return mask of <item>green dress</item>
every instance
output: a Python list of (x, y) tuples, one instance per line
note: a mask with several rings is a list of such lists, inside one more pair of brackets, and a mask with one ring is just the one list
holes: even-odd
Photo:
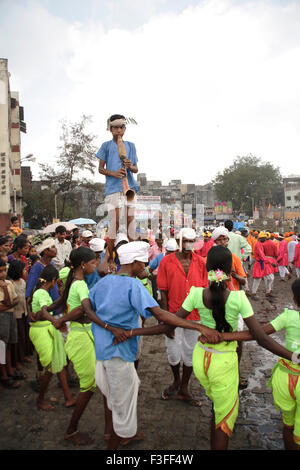
[[(203, 344), (199, 342), (195, 346), (193, 354), (193, 368), (195, 375), (201, 384), (205, 389), (207, 396), (213, 401), (216, 428), (221, 428), (224, 433), (231, 437), (238, 414), (239, 399), (238, 394), (239, 377), (238, 368), (238, 359), (236, 351), (237, 345), (237, 341), (231, 341), (212, 345), (207, 343)], [(253, 315), (252, 307), (244, 291), (231, 291), (225, 304), (225, 317), (227, 321), (231, 326), (233, 331), (237, 331), (239, 315), (241, 314), (243, 318), (247, 318)], [(203, 302), (203, 294), (204, 288), (192, 287), (182, 306), (186, 311), (190, 312), (195, 308), (198, 310), (202, 325), (215, 329), (216, 325), (215, 321), (212, 315), (212, 311), (205, 306)]]
[[(80, 382), (80, 392), (96, 391), (95, 372), (96, 360), (94, 344), (94, 339), (91, 330), (91, 324), (82, 324), (75, 321), (70, 321), (70, 329), (66, 343), (66, 350), (68, 358), (72, 361), (76, 373)], [(71, 285), (68, 296), (67, 303), (67, 308), (68, 312), (80, 306), (83, 300), (89, 298), (89, 292), (87, 284), (84, 280), (75, 280)]]
[[(30, 325), (29, 335), (39, 357), (40, 362), (44, 368), (52, 373), (59, 373), (67, 363), (66, 356), (64, 339), (60, 331), (55, 328), (49, 320), (42, 320), (41, 321), (31, 322)], [(50, 306), (53, 302), (48, 292), (44, 289), (39, 289), (34, 292), (32, 302), (32, 312), (34, 314), (41, 310), (43, 306)]]

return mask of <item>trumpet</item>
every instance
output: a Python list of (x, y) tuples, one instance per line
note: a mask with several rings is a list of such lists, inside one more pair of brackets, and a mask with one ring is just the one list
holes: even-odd
[[(129, 187), (128, 183), (127, 176), (123, 176), (125, 177), (122, 177), (122, 192), (125, 197), (126, 197), (128, 202), (134, 201), (133, 200), (135, 196), (135, 191)], [(117, 143), (119, 156), (122, 162), (122, 166), (125, 170), (127, 173), (126, 165), (125, 167), (124, 161), (127, 157), (127, 154), (125, 146), (121, 136), (118, 136), (118, 141)]]

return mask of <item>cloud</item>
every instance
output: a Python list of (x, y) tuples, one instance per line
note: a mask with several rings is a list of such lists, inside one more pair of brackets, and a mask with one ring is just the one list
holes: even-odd
[[(112, 21), (122, 12), (139, 18), (139, 27), (134, 20), (131, 27), (125, 30), (118, 21), (108, 29), (99, 15), (84, 21), (70, 22), (51, 14), (34, 1), (27, 8), (20, 6), (14, 8), (14, 28), (22, 32), (22, 49), (15, 40), (5, 42), (14, 89), (18, 86), (21, 100), (24, 104), (28, 133), (23, 139), (23, 153), (35, 153), (43, 162), (54, 157), (59, 140), (59, 119), (77, 120), (83, 112), (94, 117), (93, 133), (97, 134), (97, 145), (111, 137), (104, 129), (108, 115), (119, 112), (138, 120), (138, 126), (128, 126), (126, 137), (136, 143), (139, 159), (139, 171), (147, 173), (148, 179), (161, 179), (165, 183), (172, 179), (181, 179), (186, 183), (205, 184), (232, 162), (237, 155), (253, 154), (280, 167), (284, 174), (297, 171), (293, 162), (299, 156), (300, 72), (300, 34), (299, 30), (300, 6), (298, 2), (279, 3), (263, 2), (206, 1), (172, 13), (167, 7), (164, 13), (158, 14), (158, 1), (113, 1), (105, 17)], [(8, 27), (1, 35), (8, 33)]]

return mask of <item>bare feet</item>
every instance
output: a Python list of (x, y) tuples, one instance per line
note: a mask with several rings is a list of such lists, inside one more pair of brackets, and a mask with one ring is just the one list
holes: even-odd
[(120, 445), (124, 446), (127, 445), (133, 441), (141, 441), (146, 439), (146, 435), (143, 433), (138, 433), (134, 436), (129, 438), (122, 438), (120, 442)]
[(44, 411), (53, 411), (54, 409), (54, 407), (43, 400), (42, 401), (38, 400), (37, 401), (37, 405), (38, 409), (40, 409)]
[(77, 399), (71, 398), (73, 399), (66, 400), (64, 405), (67, 409), (68, 408), (75, 406), (76, 400)]
[(90, 438), (87, 434), (81, 433), (78, 430), (74, 432), (69, 434), (65, 434), (64, 439), (69, 441), (73, 443), (75, 445), (89, 445), (93, 443), (95, 441), (94, 440)]
[(196, 399), (193, 397), (188, 393), (186, 394), (178, 393), (177, 397), (176, 397), (177, 399), (186, 403), (192, 406), (199, 407), (201, 406), (201, 401), (198, 399)]

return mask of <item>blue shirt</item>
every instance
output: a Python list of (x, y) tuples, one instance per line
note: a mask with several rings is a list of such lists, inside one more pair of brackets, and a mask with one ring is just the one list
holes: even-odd
[(89, 290), (101, 279), (98, 273), (98, 271), (96, 267), (94, 271), (92, 274), (87, 275), (83, 276), (85, 277), (85, 281), (87, 285)]
[[(27, 298), (31, 296), (34, 289), (39, 279), (42, 272), (45, 267), (43, 264), (38, 261), (32, 266), (29, 273), (26, 285), (25, 296)], [(57, 283), (50, 291), (49, 289), (49, 293), (53, 301), (55, 301), (59, 296), (58, 288)], [(49, 264), (53, 264), (52, 262)]]
[(149, 265), (150, 269), (154, 271), (154, 270), (158, 268), (162, 259), (165, 255), (165, 253), (159, 253), (155, 258), (150, 261)]
[[(105, 161), (106, 165), (106, 169), (110, 171), (116, 171), (122, 168), (122, 164), (121, 160), (119, 156), (117, 143), (113, 139), (110, 141), (104, 142), (95, 156), (101, 160)], [(122, 192), (122, 178), (116, 178), (112, 176), (106, 176), (105, 192), (105, 196), (118, 192)], [(127, 158), (131, 160), (132, 165), (135, 165), (138, 161), (135, 145), (132, 142), (124, 141), (125, 149), (126, 147)], [(127, 178), (129, 187), (137, 192), (138, 192), (139, 188), (138, 184), (134, 178), (132, 172), (127, 168)]]
[[(147, 309), (159, 306), (140, 281), (134, 278), (128, 276), (118, 275), (106, 275), (91, 289), (89, 294), (92, 307), (98, 316), (102, 321), (111, 325), (129, 330), (140, 327), (139, 320), (139, 314), (146, 318), (152, 315)], [(92, 332), (94, 336), (96, 356), (97, 360), (107, 360), (113, 357), (120, 357), (127, 362), (133, 362), (136, 360), (138, 348), (138, 337), (129, 338), (126, 342), (113, 345), (114, 335), (110, 332), (92, 322)]]

